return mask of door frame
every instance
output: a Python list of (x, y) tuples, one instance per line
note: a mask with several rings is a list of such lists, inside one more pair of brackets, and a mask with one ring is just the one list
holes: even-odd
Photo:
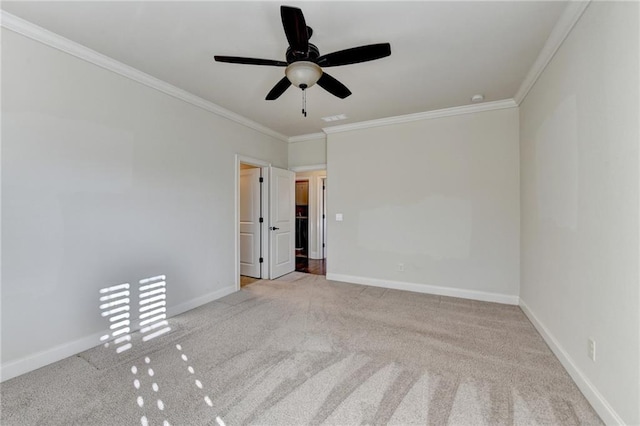
[[(310, 208), (311, 202), (311, 194), (312, 190), (311, 185), (311, 181), (310, 177), (297, 177), (296, 175), (295, 180), (296, 184), (299, 180), (301, 182), (306, 181), (307, 183), (307, 219), (307, 247), (306, 249), (307, 259), (310, 259), (311, 250), (312, 250), (310, 242), (311, 238), (312, 225), (311, 216), (312, 213)], [(297, 238), (297, 221), (295, 227), (295, 233)], [(295, 208), (297, 208), (297, 199), (295, 203)]]
[(235, 220), (234, 227), (235, 256), (234, 279), (236, 291), (240, 290), (240, 188), (240, 164), (242, 163), (262, 168), (262, 173), (263, 181), (261, 193), (261, 200), (263, 223), (261, 231), (261, 249), (263, 260), (263, 264), (261, 270), (261, 279), (269, 278), (269, 235), (268, 231), (269, 215), (269, 179), (268, 172), (264, 173), (271, 165), (271, 163), (258, 159), (237, 154), (235, 154), (234, 195), (234, 216)]
[[(327, 249), (328, 245), (327, 238), (327, 218), (325, 218), (324, 226), (324, 230), (322, 220), (323, 208), (322, 210), (323, 202), (322, 179), (325, 179), (325, 186), (327, 181), (327, 164), (314, 164), (316, 165), (304, 166), (298, 166), (290, 167), (289, 170), (297, 173), (301, 172), (320, 171), (325, 171), (317, 176), (314, 190), (316, 207), (314, 212), (316, 219), (312, 225), (309, 219), (309, 227), (313, 226), (317, 236), (314, 251), (322, 256), (322, 259), (327, 259)], [(321, 238), (323, 230), (324, 232), (325, 246), (323, 249)], [(308, 177), (296, 177), (296, 180), (302, 180)], [(324, 202), (325, 209), (326, 211), (327, 197), (325, 197)], [(311, 194), (311, 184), (310, 186), (310, 196)], [(326, 190), (323, 194), (326, 196)], [(308, 235), (311, 235), (310, 230)]]

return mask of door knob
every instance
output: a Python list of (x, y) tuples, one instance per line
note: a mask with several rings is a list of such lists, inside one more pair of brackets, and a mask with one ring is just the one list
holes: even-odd
[(270, 227), (271, 230), (277, 230), (281, 228), (275, 227)]

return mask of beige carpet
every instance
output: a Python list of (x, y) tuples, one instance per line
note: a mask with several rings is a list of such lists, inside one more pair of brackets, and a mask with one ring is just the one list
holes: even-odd
[(331, 282), (320, 276), (296, 273), (274, 281), (262, 280), (222, 299), (171, 319), (172, 333), (145, 343), (135, 335), (132, 349), (121, 354), (101, 346), (1, 384), (1, 425), (217, 425), (396, 424), (467, 425), (520, 424), (603, 424), (518, 307)]

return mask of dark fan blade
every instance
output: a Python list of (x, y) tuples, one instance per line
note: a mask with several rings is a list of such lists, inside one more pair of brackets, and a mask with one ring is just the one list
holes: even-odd
[(241, 57), (229, 56), (214, 56), (214, 59), (219, 62), (223, 62), (239, 64), (257, 65), (276, 66), (286, 67), (288, 65), (286, 62), (266, 59), (252, 58)]
[(390, 45), (389, 43), (382, 43), (378, 44), (375, 44), (356, 47), (323, 55), (318, 58), (316, 62), (320, 67), (328, 67), (346, 65), (374, 60), (388, 56), (391, 54)]
[(281, 16), (285, 34), (290, 46), (293, 51), (307, 54), (309, 47), (308, 43), (309, 37), (306, 23), (301, 9), (287, 6), (281, 6)]
[(342, 99), (343, 99), (351, 95), (351, 91), (345, 86), (337, 80), (325, 72), (324, 71), (320, 79), (316, 83), (330, 93)]
[(268, 100), (274, 100), (281, 96), (287, 89), (291, 84), (287, 77), (286, 76), (278, 82), (271, 90), (267, 95), (265, 99)]

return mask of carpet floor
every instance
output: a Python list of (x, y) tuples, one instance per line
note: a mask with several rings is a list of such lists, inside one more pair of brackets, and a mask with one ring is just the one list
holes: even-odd
[(228, 296), (168, 320), (173, 331), (145, 343), (134, 333), (131, 349), (117, 355), (113, 347), (99, 346), (1, 384), (1, 425), (292, 425), (325, 424), (340, 425), (383, 424), (478, 425), (511, 424), (598, 425), (602, 422), (539, 335), (518, 307), (327, 281), (324, 276), (293, 273), (275, 281), (262, 280)]

